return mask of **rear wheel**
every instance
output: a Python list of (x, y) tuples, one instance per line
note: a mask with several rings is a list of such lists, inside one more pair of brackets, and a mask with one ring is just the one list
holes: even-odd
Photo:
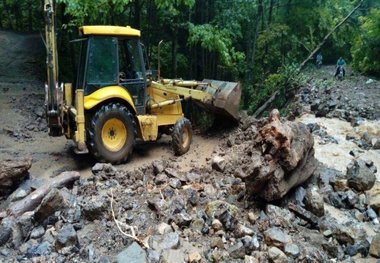
[(189, 120), (185, 118), (182, 118), (178, 120), (174, 126), (172, 133), (172, 147), (174, 151), (175, 155), (182, 155), (186, 153), (189, 150), (192, 139), (192, 129), (191, 124)]
[(101, 106), (93, 116), (90, 122), (88, 130), (88, 147), (90, 151), (99, 161), (103, 162), (118, 163), (126, 161), (133, 149), (136, 135), (136, 125), (133, 116), (127, 107), (119, 103), (112, 103)]

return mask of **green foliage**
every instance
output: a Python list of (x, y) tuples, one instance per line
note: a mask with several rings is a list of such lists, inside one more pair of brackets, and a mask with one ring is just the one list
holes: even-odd
[(364, 16), (360, 18), (360, 32), (356, 38), (353, 46), (351, 50), (353, 55), (353, 65), (355, 69), (364, 73), (380, 76), (380, 9), (372, 9), (369, 16)]
[(288, 64), (279, 68), (278, 72), (270, 75), (266, 78), (262, 86), (258, 86), (251, 91), (248, 109), (248, 113), (251, 114), (272, 95), (277, 91), (279, 91), (279, 94), (273, 104), (277, 107), (282, 107), (286, 104), (287, 100), (292, 94), (295, 90), (305, 84), (305, 77), (299, 72), (296, 64)]
[(215, 27), (209, 24), (200, 25), (196, 26), (190, 23), (189, 32), (190, 30), (189, 41), (190, 45), (200, 44), (202, 48), (203, 48), (210, 52), (216, 52), (219, 54), (221, 61), (223, 65), (231, 68), (238, 63), (244, 60), (244, 55), (242, 52), (236, 51), (232, 44), (231, 34), (228, 30)]

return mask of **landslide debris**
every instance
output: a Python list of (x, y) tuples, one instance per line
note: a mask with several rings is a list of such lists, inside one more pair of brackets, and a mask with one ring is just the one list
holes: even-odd
[[(268, 119), (245, 118), (234, 133), (226, 136), (204, 167), (194, 167), (190, 172), (182, 172), (176, 159), (159, 160), (130, 171), (123, 170), (109, 164), (95, 164), (90, 177), (77, 179), (72, 187), (69, 183), (62, 189), (51, 188), (36, 207), (15, 218), (11, 214), (11, 208), (20, 201), (10, 202), (7, 212), (0, 215), (0, 260), (10, 259), (21, 262), (39, 261), (72, 262), (107, 262), (131, 260), (138, 262), (341, 262), (350, 262), (355, 258), (378, 256), (378, 238), (374, 238), (375, 232), (380, 230), (378, 216), (380, 204), (375, 189), (380, 189), (377, 183), (371, 188), (372, 183), (362, 173), (375, 173), (373, 164), (358, 160), (345, 174), (316, 163), (313, 157), (313, 141), (307, 126), (281, 120), (275, 110)], [(267, 187), (282, 181), (273, 179), (276, 173), (283, 174), (283, 179), (296, 180), (297, 184), (289, 184), (290, 192), (285, 196), (283, 188)], [(257, 173), (252, 167), (258, 159), (262, 167), (274, 169), (275, 173), (269, 173), (256, 165)], [(262, 187), (252, 188), (255, 176), (260, 176)], [(308, 171), (298, 182), (297, 168)], [(267, 196), (271, 199), (281, 199), (273, 203), (265, 201)], [(23, 198), (28, 200), (38, 188)], [(306, 180), (306, 184), (295, 186)], [(273, 189), (278, 192), (268, 194)]]

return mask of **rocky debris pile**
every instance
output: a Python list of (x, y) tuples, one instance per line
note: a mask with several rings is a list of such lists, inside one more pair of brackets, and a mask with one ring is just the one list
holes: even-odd
[[(23, 199), (12, 200), (12, 195), (1, 205), (3, 209), (0, 215), (0, 261), (39, 262), (158, 262), (353, 262), (362, 258), (364, 262), (372, 257), (380, 258), (380, 226), (378, 218), (380, 211), (380, 185), (374, 178), (376, 168), (372, 163), (357, 159), (348, 166), (346, 175), (319, 164), (313, 168), (314, 177), (304, 176), (309, 182), (297, 187), (272, 204), (252, 196), (249, 181), (244, 182), (247, 172), (256, 159), (260, 160), (262, 166), (255, 169), (274, 167), (289, 176), (300, 167), (308, 173), (302, 161), (315, 163), (311, 158), (313, 150), (311, 136), (306, 126), (281, 121), (274, 111), (268, 120), (244, 119), (238, 130), (224, 139), (205, 167), (195, 167), (186, 172), (180, 171), (181, 163), (174, 160), (158, 160), (133, 170), (125, 171), (108, 164), (95, 164), (90, 177), (78, 179), (76, 172), (68, 184), (44, 183), (38, 187), (33, 187)], [(64, 174), (52, 179), (63, 183)], [(29, 204), (27, 209), (19, 210), (20, 204)], [(258, 196), (264, 196), (261, 191), (256, 191)], [(267, 189), (264, 183), (261, 189)], [(38, 200), (35, 204), (29, 200)]]
[[(377, 119), (380, 113), (377, 103), (379, 97), (378, 88), (378, 82), (367, 84), (362, 80), (360, 79), (355, 82), (349, 80), (345, 80), (342, 82), (336, 82), (332, 80), (326, 80), (321, 81), (320, 78), (315, 78), (310, 81), (309, 85), (300, 90), (299, 102), (304, 105), (309, 105), (312, 112), (314, 112), (317, 117), (340, 118), (352, 123), (353, 126), (357, 125), (365, 119), (373, 120)], [(350, 87), (350, 85), (354, 85), (354, 87)]]
[(24, 116), (26, 121), (22, 123), (19, 127), (7, 127), (3, 128), (0, 132), (14, 138), (19, 141), (33, 141), (34, 139), (33, 132), (45, 132), (48, 130), (45, 116), (44, 101), (44, 95), (31, 94), (28, 96), (24, 96), (19, 98), (15, 97), (9, 97), (9, 103), (15, 105), (14, 107), (16, 112), (20, 113), (20, 115)]

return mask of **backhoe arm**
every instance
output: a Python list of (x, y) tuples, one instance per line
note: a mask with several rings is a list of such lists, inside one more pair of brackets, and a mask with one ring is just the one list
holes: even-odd
[(45, 20), (45, 41), (47, 57), (46, 59), (47, 69), (47, 82), (45, 85), (45, 100), (46, 114), (48, 123), (49, 131), (49, 135), (54, 136), (62, 136), (61, 112), (60, 108), (62, 105), (62, 96), (63, 88), (58, 86), (58, 62), (57, 43), (56, 38), (55, 25), (54, 0), (45, 0), (44, 4)]

